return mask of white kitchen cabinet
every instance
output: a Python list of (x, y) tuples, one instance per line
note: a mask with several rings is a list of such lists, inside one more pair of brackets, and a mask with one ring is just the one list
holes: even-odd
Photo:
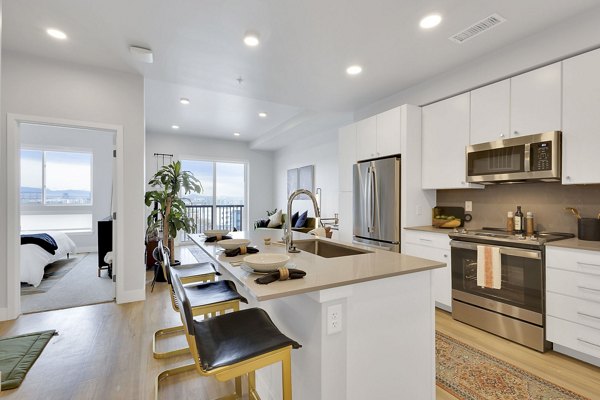
[(352, 124), (347, 126), (340, 128), (338, 134), (338, 162), (339, 184), (339, 191), (352, 191), (353, 179), (353, 165), (357, 162), (356, 147), (356, 124)]
[(592, 251), (548, 246), (546, 250), (546, 304), (547, 326), (546, 333), (547, 339), (555, 344), (554, 350), (565, 353), (569, 355), (600, 366), (600, 251)]
[(600, 79), (598, 73), (600, 69), (600, 50), (596, 50), (563, 61), (563, 129), (562, 184), (589, 184), (600, 183), (600, 158), (597, 153), (600, 146)]
[(352, 242), (353, 232), (353, 201), (352, 192), (343, 191), (345, 192), (339, 192), (339, 221), (338, 225), (339, 239), (341, 241), (348, 242)]
[(561, 63), (559, 62), (511, 78), (510, 99), (510, 131), (513, 136), (520, 136), (562, 129), (561, 118), (561, 104), (562, 100), (561, 83)]
[(363, 160), (377, 157), (377, 120), (375, 115), (357, 122), (356, 124), (357, 146), (357, 156), (358, 160)]
[(401, 112), (400, 107), (398, 107), (357, 122), (357, 159), (362, 160), (383, 157), (401, 153)]
[(475, 187), (483, 187), (480, 185), (467, 184), (466, 179), (466, 163), (465, 148), (469, 143), (470, 109), (470, 93), (466, 93), (423, 107), (422, 112), (422, 189), (451, 189)]
[(445, 267), (436, 269), (432, 271), (432, 276), (434, 299), (437, 307), (451, 312), (452, 304), (451, 271), (451, 265), (450, 240), (448, 234), (410, 230), (405, 230), (405, 242), (402, 246), (402, 253), (417, 257), (428, 259), (440, 262), (446, 263)]
[(502, 81), (471, 91), (470, 116), (471, 121), (470, 134), (470, 144), (475, 144), (505, 139), (511, 137), (510, 130), (510, 80), (507, 79)]

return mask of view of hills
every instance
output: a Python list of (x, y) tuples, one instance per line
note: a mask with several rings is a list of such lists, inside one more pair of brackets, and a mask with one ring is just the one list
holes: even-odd
[[(46, 203), (65, 204), (90, 204), (92, 199), (92, 195), (91, 191), (79, 190), (54, 190), (46, 189), (45, 195), (46, 199)], [(20, 198), (22, 204), (33, 203), (40, 203), (42, 198), (42, 189), (33, 187), (20, 187)]]

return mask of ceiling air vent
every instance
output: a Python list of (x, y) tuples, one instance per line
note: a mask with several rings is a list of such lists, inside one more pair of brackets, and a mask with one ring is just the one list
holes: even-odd
[(481, 34), (489, 30), (506, 21), (506, 19), (498, 14), (493, 14), (475, 23), (469, 27), (458, 33), (449, 37), (449, 40), (461, 44), (472, 38)]

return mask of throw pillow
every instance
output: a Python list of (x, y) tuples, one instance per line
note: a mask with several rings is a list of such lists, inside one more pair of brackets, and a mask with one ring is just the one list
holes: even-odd
[(296, 223), (299, 217), (299, 212), (295, 212), (292, 216), (291, 221), (291, 226), (295, 226)]
[(269, 221), (267, 227), (270, 228), (276, 228), (281, 226), (282, 224), (282, 210), (278, 210), (278, 211), (269, 217)]
[(257, 227), (260, 228), (266, 228), (268, 226), (269, 220), (270, 219), (266, 219), (264, 220), (258, 220), (257, 223)]
[(294, 225), (295, 228), (302, 228), (305, 226), (308, 216), (307, 217), (308, 211), (304, 211), (303, 213), (299, 215), (298, 219)]

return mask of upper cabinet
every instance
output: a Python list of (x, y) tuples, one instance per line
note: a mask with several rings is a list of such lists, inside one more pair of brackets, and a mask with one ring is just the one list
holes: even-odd
[(511, 137), (510, 130), (510, 81), (508, 79), (471, 91), (471, 121), (470, 144), (474, 144), (499, 140)]
[(510, 97), (510, 130), (512, 136), (526, 135), (557, 130), (561, 130), (561, 64), (560, 62), (511, 78)]
[(597, 154), (600, 147), (600, 74), (600, 49), (568, 59), (563, 62), (563, 155), (562, 184), (583, 184), (600, 183), (600, 159)]
[(470, 107), (470, 93), (466, 93), (423, 107), (422, 112), (422, 189), (450, 189), (476, 187), (482, 186), (469, 184), (465, 181), (466, 171), (466, 163), (465, 148), (469, 143)]
[(356, 140), (357, 124), (353, 124), (340, 128), (338, 134), (338, 161), (339, 183), (339, 191), (352, 191), (353, 180), (352, 176), (353, 172), (353, 166), (357, 159), (356, 148)]
[(401, 153), (401, 136), (400, 132), (401, 120), (400, 106), (393, 109), (360, 121), (356, 123), (357, 137), (357, 159), (362, 160), (376, 158)]

